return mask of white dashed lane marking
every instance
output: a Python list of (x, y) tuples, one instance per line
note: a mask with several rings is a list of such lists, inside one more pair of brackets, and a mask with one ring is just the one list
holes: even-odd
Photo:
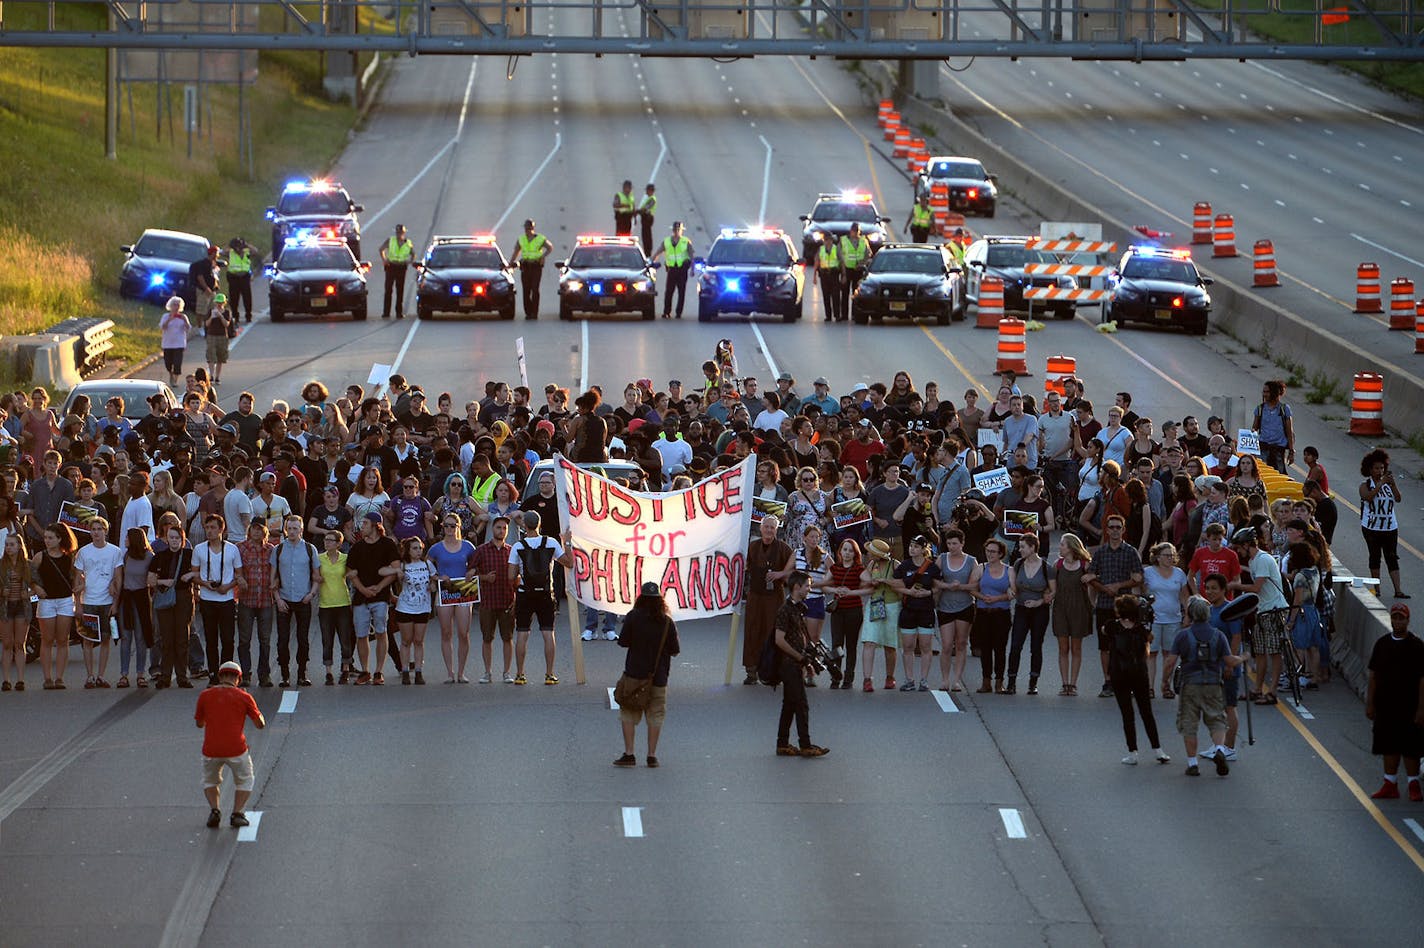
[(941, 690), (936, 690), (931, 693), (944, 713), (957, 713), (961, 710), (957, 705), (952, 697), (947, 691)]
[(630, 807), (624, 806), (622, 811), (624, 834), (628, 838), (644, 838), (644, 833), (641, 816), (642, 807)]
[(237, 842), (256, 842), (261, 819), (263, 815), (262, 811), (250, 811), (245, 814), (250, 822), (248, 826), (239, 828), (237, 836)]
[(289, 690), (284, 692), (278, 709), (278, 713), (290, 714), (295, 712), (299, 697), (299, 692), (294, 690)]
[(1021, 816), (1018, 810), (1014, 808), (1000, 808), (999, 814), (1003, 823), (1007, 837), (1011, 839), (1024, 839), (1027, 835)]

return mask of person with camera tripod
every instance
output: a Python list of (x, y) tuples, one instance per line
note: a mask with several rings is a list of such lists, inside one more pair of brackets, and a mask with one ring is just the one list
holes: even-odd
[(1227, 749), (1224, 745), (1227, 724), (1223, 688), (1223, 670), (1236, 668), (1245, 660), (1232, 652), (1231, 643), (1223, 632), (1209, 624), (1211, 604), (1199, 596), (1192, 596), (1187, 605), (1187, 617), (1190, 625), (1178, 634), (1170, 651), (1182, 662), (1182, 687), (1179, 699), (1176, 725), (1183, 738), (1187, 759), (1186, 776), (1199, 776), (1198, 759), (1198, 725), (1204, 722), (1209, 730), (1216, 771), (1219, 776), (1228, 776), (1230, 768)]
[[(809, 708), (806, 695), (803, 670), (811, 661), (806, 651), (809, 641), (805, 620), (805, 600), (810, 591), (810, 576), (803, 571), (793, 571), (786, 581), (788, 595), (779, 608), (775, 620), (775, 644), (780, 653), (780, 674), (783, 697), (778, 726), (776, 752), (778, 756), (822, 757), (828, 753), (828, 749), (811, 743), (809, 732)], [(800, 746), (789, 744), (791, 724), (794, 717)]]

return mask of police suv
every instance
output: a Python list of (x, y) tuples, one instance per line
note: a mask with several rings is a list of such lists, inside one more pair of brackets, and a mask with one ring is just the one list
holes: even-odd
[(276, 204), (267, 208), (266, 217), (272, 224), (271, 246), (274, 260), (280, 253), (286, 241), (313, 238), (344, 240), (350, 247), (352, 255), (359, 258), (361, 252), (359, 215), (365, 208), (353, 202), (341, 184), (318, 179), (309, 181), (294, 181), (286, 184)]
[(799, 320), (802, 314), (805, 274), (790, 236), (778, 228), (725, 228), (720, 232), (700, 266), (696, 283), (699, 321), (712, 321), (724, 313), (780, 315), (785, 323)]
[(516, 294), (512, 268), (497, 245), (493, 235), (435, 236), (421, 261), (417, 263), (416, 311), (419, 319), (428, 319), (438, 312), (475, 313), (497, 313), (501, 319), (514, 319)]

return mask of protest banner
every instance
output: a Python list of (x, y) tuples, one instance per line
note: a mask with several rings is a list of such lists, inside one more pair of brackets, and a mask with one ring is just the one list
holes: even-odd
[(444, 606), (471, 604), (477, 605), (480, 601), (480, 579), (475, 577), (457, 579), (449, 578), (440, 578), (438, 585), (438, 606)]
[(1011, 483), (1007, 468), (1002, 466), (982, 472), (973, 475), (973, 486), (988, 495), (997, 493), (1010, 487)]
[(716, 473), (685, 490), (654, 493), (637, 492), (559, 457), (557, 461), (556, 486), (563, 522), (572, 533), (571, 552), (574, 562), (570, 578), (576, 600), (586, 606), (620, 615), (629, 612), (644, 581), (657, 582), (675, 621), (729, 613), (742, 601), (746, 567), (746, 549), (753, 507), (748, 501), (754, 458)]

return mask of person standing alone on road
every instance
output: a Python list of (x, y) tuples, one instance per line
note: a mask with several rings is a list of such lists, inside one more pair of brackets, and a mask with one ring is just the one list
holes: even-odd
[(1409, 631), (1410, 610), (1405, 604), (1394, 604), (1390, 610), (1391, 634), (1376, 641), (1370, 660), (1365, 716), (1373, 722), (1373, 753), (1383, 756), (1384, 784), (1371, 796), (1375, 799), (1397, 799), (1400, 795), (1397, 780), (1400, 758), (1404, 759), (1408, 783), (1408, 796), (1411, 801), (1424, 803), (1424, 793), (1420, 784), (1420, 759), (1424, 754), (1424, 642)]
[(653, 230), (657, 206), (657, 201), (654, 184), (648, 183), (645, 189), (645, 194), (638, 202), (637, 212), (640, 221), (642, 245), (645, 254), (652, 254)]
[(384, 289), (382, 318), (389, 318), (391, 313), (391, 298), (394, 289), (396, 304), (396, 319), (403, 319), (404, 285), (407, 271), (413, 257), (413, 243), (407, 238), (405, 226), (397, 224), (393, 235), (380, 249), (384, 270)]
[(526, 319), (537, 319), (540, 300), (540, 289), (545, 259), (552, 251), (552, 245), (545, 236), (536, 232), (534, 219), (526, 219), (523, 223), (523, 233), (518, 237), (515, 255), (520, 271), (523, 311)]
[(231, 240), (226, 267), (228, 295), (232, 302), (233, 319), (236, 319), (240, 306), (245, 309), (245, 322), (252, 323), (252, 293), (251, 286), (253, 258), (252, 249), (242, 237), (236, 237)]
[(631, 180), (623, 180), (620, 192), (616, 192), (613, 198), (612, 204), (615, 220), (615, 236), (631, 236), (633, 220), (637, 213), (636, 201)]
[(645, 710), (620, 707), (620, 721), (625, 747), (625, 753), (613, 763), (617, 766), (636, 767), (635, 736), (637, 724), (646, 716), (648, 732), (647, 767), (658, 767), (659, 763), (656, 751), (666, 712), (666, 694), (672, 656), (680, 655), (680, 643), (666, 603), (656, 583), (644, 582), (631, 610), (625, 617), (618, 639), (619, 645), (628, 650), (623, 674), (631, 678), (652, 678), (651, 698)]
[(664, 294), (663, 318), (667, 319), (675, 312), (672, 305), (674, 290), (677, 295), (676, 318), (682, 318), (688, 276), (691, 270), (693, 251), (692, 243), (683, 235), (683, 221), (673, 221), (671, 233), (653, 253), (651, 259), (656, 261), (659, 256), (666, 255), (665, 263), (667, 278)]
[(1114, 693), (1121, 715), (1128, 753), (1121, 761), (1128, 765), (1136, 765), (1138, 761), (1137, 737), (1133, 709), (1134, 700), (1142, 718), (1143, 728), (1159, 763), (1169, 763), (1170, 758), (1161, 747), (1149, 692), (1151, 681), (1148, 658), (1152, 635), (1151, 629), (1142, 623), (1141, 606), (1137, 596), (1129, 594), (1116, 597), (1114, 604), (1115, 618), (1108, 623), (1105, 633), (1111, 638), (1109, 668), (1115, 687)]
[(206, 825), (210, 828), (218, 828), (221, 818), (219, 806), (223, 768), (231, 772), (235, 789), (230, 825), (238, 828), (250, 825), (244, 810), (254, 786), (253, 764), (244, 732), (246, 720), (250, 718), (258, 729), (265, 728), (265, 719), (251, 695), (237, 686), (242, 676), (241, 666), (237, 662), (227, 661), (221, 665), (216, 676), (218, 686), (206, 690), (199, 696), (194, 715), (196, 726), (205, 731), (202, 752), (203, 788), (210, 810)]
[[(774, 634), (776, 646), (779, 651), (780, 674), (783, 691), (777, 736), (776, 753), (780, 756), (822, 757), (830, 751), (811, 742), (809, 732), (809, 709), (802, 672), (808, 662), (804, 649), (809, 643), (805, 620), (804, 602), (810, 591), (810, 577), (805, 572), (793, 571), (787, 579), (788, 597), (783, 600), (775, 618)], [(799, 742), (798, 746), (790, 745), (790, 729), (793, 719), (796, 724)]]

